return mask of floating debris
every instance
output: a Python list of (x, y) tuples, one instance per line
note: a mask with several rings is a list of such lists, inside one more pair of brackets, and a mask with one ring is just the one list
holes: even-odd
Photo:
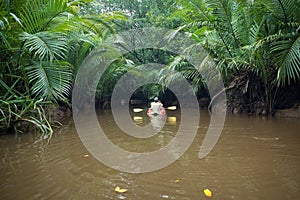
[(210, 197), (212, 196), (212, 191), (208, 189), (204, 189), (203, 191), (205, 195), (205, 196)]
[(127, 192), (127, 189), (121, 189), (118, 185), (115, 189), (115, 191), (119, 193), (123, 193)]

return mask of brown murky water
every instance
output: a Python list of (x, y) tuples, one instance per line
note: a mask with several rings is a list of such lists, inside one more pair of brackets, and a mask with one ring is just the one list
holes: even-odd
[[(203, 189), (208, 188), (214, 193), (211, 199), (266, 200), (300, 199), (300, 120), (292, 119), (267, 119), (243, 116), (237, 117), (227, 116), (226, 122), (221, 137), (211, 153), (203, 159), (198, 159), (198, 153), (209, 123), (209, 116), (207, 112), (201, 110), (201, 118), (197, 135), (193, 143), (186, 153), (178, 160), (172, 164), (160, 170), (144, 174), (129, 174), (112, 169), (102, 164), (89, 154), (82, 144), (76, 132), (72, 121), (61, 131), (55, 134), (49, 144), (37, 143), (38, 135), (26, 134), (17, 136), (13, 135), (5, 135), (0, 137), (0, 199), (6, 200), (13, 199), (148, 199), (152, 200), (161, 199), (209, 199), (203, 195)], [(101, 123), (107, 136), (116, 144), (125, 149), (134, 149), (138, 151), (152, 151), (170, 142), (176, 134), (180, 120), (179, 113), (170, 112), (166, 121), (165, 128), (155, 136), (148, 139), (134, 139), (123, 135), (113, 122), (111, 114), (107, 113), (101, 115)], [(134, 119), (137, 124), (142, 125), (149, 123), (149, 118), (141, 114), (135, 114)], [(129, 190), (122, 195), (118, 194), (113, 189), (118, 186)]]

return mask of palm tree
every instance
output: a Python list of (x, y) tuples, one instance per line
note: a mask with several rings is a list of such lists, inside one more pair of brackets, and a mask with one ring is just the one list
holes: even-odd
[[(182, 0), (182, 6), (190, 11), (185, 20), (191, 20), (184, 28), (179, 28), (193, 33), (190, 36), (206, 49), (214, 60), (217, 68), (221, 73), (228, 90), (228, 96), (236, 99), (240, 101), (244, 104), (253, 104), (253, 102), (263, 102), (267, 111), (271, 112), (275, 105), (276, 93), (278, 89), (281, 85), (290, 84), (300, 79), (299, 23), (296, 18), (298, 11), (297, 1), (291, 0), (243, 1), (231, 0), (189, 0), (191, 1)], [(202, 82), (201, 77), (197, 71), (188, 67), (182, 68), (187, 77), (191, 77), (196, 82)], [(175, 62), (169, 66), (174, 67)]]
[[(97, 45), (101, 38), (105, 39), (106, 35), (113, 30), (108, 23), (115, 18), (113, 14), (109, 15), (81, 15), (80, 8), (86, 4), (89, 0), (74, 1), (62, 0), (25, 0), (23, 1), (1, 1), (0, 31), (1, 61), (1, 78), (0, 91), (4, 98), (1, 100), (0, 119), (0, 125), (3, 124), (8, 128), (14, 124), (9, 122), (29, 121), (33, 123), (39, 121), (38, 126), (42, 128), (42, 124), (46, 124), (48, 128), (45, 132), (52, 130), (45, 115), (45, 102), (49, 101), (53, 103), (61, 102), (68, 103), (76, 71), (85, 57), (93, 47)], [(40, 117), (32, 118), (25, 120), (27, 116), (33, 115), (33, 111), (37, 109), (36, 104), (30, 102), (38, 102), (41, 106), (39, 109)], [(13, 120), (9, 117), (12, 113), (11, 105), (17, 108), (13, 113), (15, 119)]]

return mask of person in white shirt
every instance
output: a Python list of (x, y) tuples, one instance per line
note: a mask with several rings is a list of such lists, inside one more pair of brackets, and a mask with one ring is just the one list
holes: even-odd
[(151, 109), (150, 107), (151, 111), (151, 114), (161, 114), (161, 109), (163, 108), (163, 104), (159, 101), (157, 97), (155, 97), (154, 100), (155, 101), (151, 103)]

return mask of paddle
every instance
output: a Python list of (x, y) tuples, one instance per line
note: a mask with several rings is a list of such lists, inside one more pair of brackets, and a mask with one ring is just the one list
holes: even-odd
[[(137, 113), (140, 112), (141, 112), (145, 109), (139, 108), (133, 108), (133, 112)], [(177, 108), (177, 106), (170, 106), (164, 109), (171, 110), (176, 110)]]
[(176, 110), (177, 108), (177, 106), (170, 106), (165, 109), (172, 110)]
[(139, 108), (135, 108), (134, 107), (133, 112), (137, 113), (143, 111), (145, 109)]

